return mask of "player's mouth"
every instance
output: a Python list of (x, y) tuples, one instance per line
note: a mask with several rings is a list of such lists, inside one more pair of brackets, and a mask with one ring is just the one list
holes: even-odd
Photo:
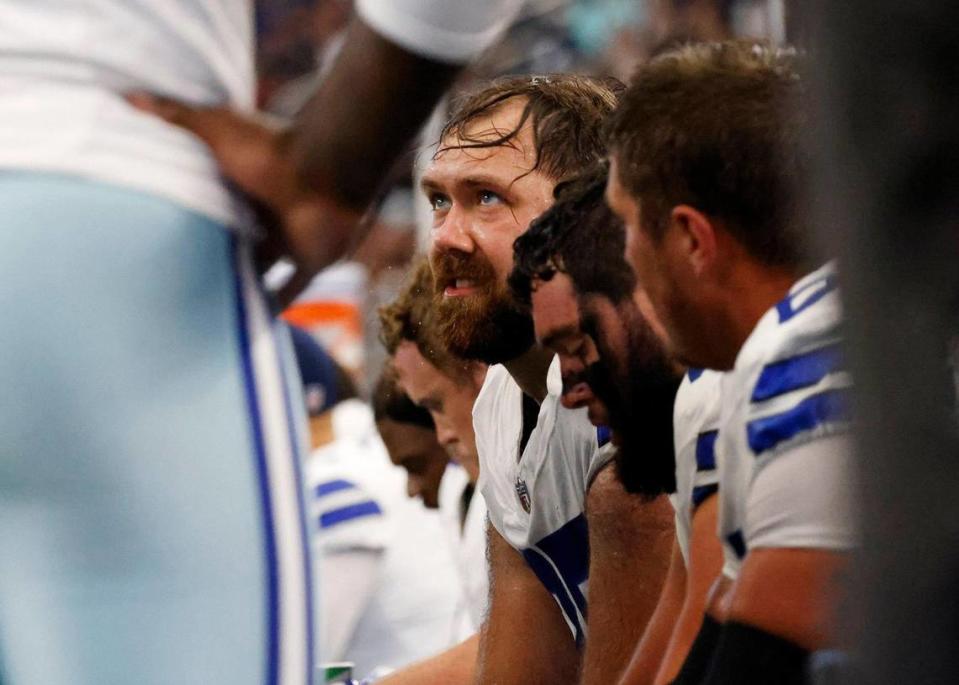
[(474, 294), (478, 289), (475, 279), (457, 278), (449, 281), (444, 289), (444, 297), (462, 297)]

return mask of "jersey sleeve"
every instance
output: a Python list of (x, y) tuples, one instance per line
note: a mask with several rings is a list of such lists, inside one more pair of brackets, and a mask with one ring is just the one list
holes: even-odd
[(745, 436), (753, 466), (746, 499), (745, 542), (747, 547), (809, 547), (838, 548), (851, 546), (855, 537), (855, 519), (851, 512), (851, 469), (848, 433), (850, 429), (849, 395), (852, 383), (843, 360), (841, 334), (841, 312), (833, 275), (827, 273), (784, 300), (776, 309), (778, 324), (763, 345), (763, 353), (751, 370), (745, 417)]
[(522, 0), (359, 0), (356, 4), (357, 14), (376, 32), (405, 49), (428, 58), (450, 63), (467, 63), (492, 44), (512, 22), (523, 4)]
[(317, 533), (316, 541), (324, 554), (358, 550), (379, 551), (385, 549), (389, 538), (388, 521), (382, 503), (371, 493), (354, 479), (331, 476), (320, 479), (313, 484), (310, 494), (310, 513), (314, 516)]

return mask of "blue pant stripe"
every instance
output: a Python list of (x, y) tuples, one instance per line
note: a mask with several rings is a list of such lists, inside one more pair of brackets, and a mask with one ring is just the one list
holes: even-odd
[(268, 599), (267, 615), (268, 641), (266, 670), (264, 682), (268, 685), (275, 685), (278, 681), (279, 666), (278, 653), (279, 649), (278, 630), (279, 613), (278, 600), (278, 566), (269, 473), (252, 361), (248, 328), (248, 316), (241, 273), (240, 256), (237, 241), (234, 237), (232, 245), (236, 277), (238, 338), (242, 362), (247, 403), (251, 418), (251, 424), (256, 455), (263, 511)]
[(277, 345), (277, 366), (284, 371), (280, 375), (283, 385), (283, 394), (287, 420), (288, 434), (291, 446), (291, 454), (293, 458), (298, 504), (300, 515), (300, 539), (304, 569), (304, 588), (306, 607), (306, 621), (307, 645), (304, 683), (311, 683), (313, 678), (315, 651), (314, 614), (314, 593), (308, 530), (306, 521), (305, 480), (302, 466), (305, 456), (301, 454), (300, 443), (293, 421), (294, 413), (291, 404), (292, 395), (287, 378), (287, 365)]

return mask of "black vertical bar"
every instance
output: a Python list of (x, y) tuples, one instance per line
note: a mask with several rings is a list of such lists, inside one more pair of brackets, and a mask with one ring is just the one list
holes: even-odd
[(823, 241), (840, 256), (847, 313), (850, 364), (856, 380), (857, 445), (865, 542), (850, 585), (845, 634), (854, 642), (858, 673), (846, 680), (890, 685), (959, 682), (959, 448), (954, 410), (955, 390), (947, 353), (955, 339), (959, 291), (959, 2), (943, 0), (819, 0), (804, 7), (804, 25), (812, 30), (812, 91), (820, 115), (811, 144), (815, 157), (811, 212)]

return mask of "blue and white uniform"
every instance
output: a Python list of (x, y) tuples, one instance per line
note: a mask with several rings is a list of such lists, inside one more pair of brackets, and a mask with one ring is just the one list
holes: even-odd
[(750, 549), (787, 547), (847, 550), (857, 544), (857, 522), (850, 445), (849, 389), (852, 384), (842, 356), (842, 313), (834, 265), (828, 264), (798, 281), (785, 298), (762, 317), (738, 354), (733, 371), (723, 375), (720, 429), (720, 536), (724, 546), (724, 574), (736, 578), (744, 557)]
[(448, 546), (439, 512), (426, 509), (419, 500), (407, 497), (405, 472), (392, 464), (375, 427), (371, 409), (355, 399), (337, 405), (333, 411), (334, 441), (314, 452), (306, 470), (310, 491), (310, 516), (318, 524), (313, 544), (320, 555), (322, 585), (321, 636), (325, 661), (353, 661), (356, 674), (363, 678), (379, 668), (397, 669), (442, 651), (453, 643), (454, 612), (461, 594), (459, 580)]
[(676, 492), (669, 497), (676, 513), (676, 537), (685, 563), (688, 567), (692, 519), (699, 505), (718, 491), (719, 474), (717, 467), (716, 447), (721, 407), (720, 383), (722, 374), (706, 370), (690, 370), (681, 383), (676, 396), (674, 408), (674, 437), (676, 468)]
[(519, 450), (523, 429), (523, 392), (502, 365), (491, 366), (474, 406), (473, 418), (480, 463), (480, 489), (487, 504), (490, 523), (503, 538), (523, 555), (529, 565), (556, 600), (577, 643), (582, 645), (585, 638), (586, 595), (589, 567), (589, 541), (585, 513), (586, 492), (595, 475), (612, 457), (612, 450), (599, 445), (597, 429), (589, 422), (585, 408), (570, 411), (561, 405), (562, 382), (559, 361), (556, 356), (548, 370), (547, 395), (540, 406), (537, 421), (522, 454)]
[[(274, 330), (273, 318), (252, 267), (248, 238), (254, 231), (245, 206), (224, 183), (205, 147), (190, 135), (128, 105), (122, 94), (138, 89), (193, 102), (249, 110), (255, 89), (252, 1), (246, 0), (3, 0), (0, 7), (0, 266), (3, 277), (0, 335), (0, 436), (0, 680), (6, 685), (203, 684), (298, 685), (310, 682), (314, 664), (311, 589), (297, 440), (292, 434), (301, 397)], [(518, 0), (459, 3), (426, 0), (360, 1), (358, 10), (370, 25), (412, 50), (451, 61), (465, 60), (487, 46)], [(440, 46), (431, 44), (432, 26), (446, 32)]]
[(439, 508), (452, 556), (460, 581), (461, 593), (454, 618), (453, 640), (458, 643), (476, 633), (481, 627), (487, 612), (489, 597), (489, 570), (486, 533), (487, 509), (482, 495), (478, 490), (473, 491), (465, 512), (463, 506), (467, 488), (472, 488), (466, 470), (454, 463), (450, 463), (442, 479), (439, 495)]

